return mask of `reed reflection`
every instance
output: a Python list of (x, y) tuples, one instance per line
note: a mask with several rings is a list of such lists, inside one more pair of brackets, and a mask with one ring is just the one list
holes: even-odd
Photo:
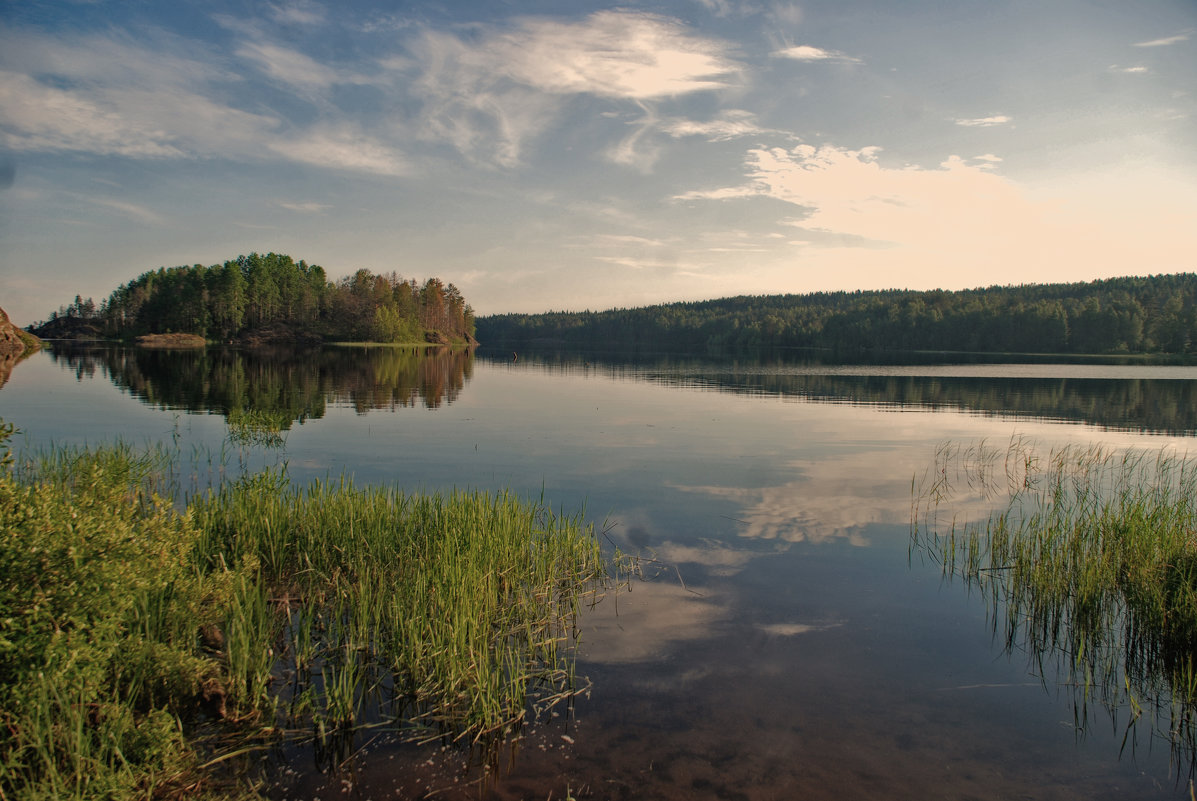
[[(941, 565), (945, 576), (956, 577), (986, 598), (995, 638), (1003, 639), (1006, 652), (1025, 654), (1034, 674), (1071, 690), (1076, 730), (1082, 735), (1104, 709), (1115, 729), (1122, 729), (1124, 752), (1163, 737), (1173, 749), (1175, 769), (1191, 778), (1197, 770), (1197, 552), (1193, 534), (1197, 520), (1197, 463), (1175, 451), (1109, 450), (1094, 445), (1046, 450), (1033, 442), (1017, 440), (1004, 452), (983, 445), (942, 448), (924, 483), (914, 486), (911, 545)], [(991, 497), (996, 510), (987, 521), (964, 525), (957, 523), (955, 503), (958, 493)]]

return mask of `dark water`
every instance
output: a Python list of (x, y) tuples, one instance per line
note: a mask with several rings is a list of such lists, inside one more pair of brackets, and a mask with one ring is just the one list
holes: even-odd
[[(621, 360), (610, 356), (421, 354), (387, 349), (337, 349), (256, 357), (230, 351), (190, 352), (87, 349), (39, 354), (16, 366), (0, 393), (0, 416), (19, 427), (24, 448), (55, 442), (162, 441), (185, 455), (218, 452), (225, 471), (284, 461), (295, 479), (349, 472), (360, 482), (388, 482), (415, 489), (508, 488), (570, 512), (582, 509), (623, 548), (656, 558), (658, 575), (602, 602), (583, 619), (579, 671), (593, 686), (572, 708), (540, 721), (506, 758), (504, 774), (481, 794), (491, 798), (993, 798), (1188, 798), (1188, 760), (1173, 754), (1166, 734), (1139, 724), (1123, 744), (1128, 710), (1094, 705), (1078, 718), (1076, 690), (995, 641), (986, 605), (910, 550), (911, 483), (931, 467), (938, 444), (1029, 438), (1047, 447), (1070, 443), (1190, 451), (1197, 445), (1197, 367), (1106, 363), (962, 364), (923, 358), (882, 365), (825, 364), (798, 355), (718, 360), (666, 357)], [(320, 775), (310, 754), (300, 749), (277, 779), (279, 797), (480, 797), (459, 750), (362, 741), (365, 747), (337, 776)], [(284, 424), (284, 447), (258, 448), (229, 440), (230, 426), (250, 412)]]

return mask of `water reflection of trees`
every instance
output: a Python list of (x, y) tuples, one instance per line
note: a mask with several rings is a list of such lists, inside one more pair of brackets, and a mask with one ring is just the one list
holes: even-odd
[[(896, 375), (831, 374), (817, 370), (842, 363), (768, 356), (715, 360), (683, 356), (662, 356), (622, 359), (612, 356), (558, 352), (520, 354), (520, 365), (539, 364), (549, 369), (575, 373), (594, 372), (618, 378), (744, 394), (799, 398), (819, 402), (933, 410), (956, 409), (981, 414), (1079, 422), (1114, 429), (1185, 435), (1197, 432), (1197, 381), (1121, 378), (1021, 378)], [(942, 363), (943, 356), (907, 354), (900, 364)], [(492, 357), (493, 361), (510, 361), (510, 353)]]
[(417, 406), (436, 408), (455, 400), (472, 374), (473, 354), (469, 350), (383, 347), (255, 351), (230, 349), (164, 350), (93, 346), (71, 347), (55, 344), (50, 357), (80, 377), (101, 373), (118, 387), (146, 403), (159, 408), (222, 414), (231, 420), (251, 413), (278, 421), (284, 431), (293, 423), (323, 417), (328, 404), (351, 406), (361, 415), (373, 410)]

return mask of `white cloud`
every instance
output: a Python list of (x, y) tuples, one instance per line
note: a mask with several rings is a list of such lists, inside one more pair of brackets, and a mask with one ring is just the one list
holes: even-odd
[(954, 121), (956, 125), (966, 127), (991, 127), (1004, 125), (1012, 121), (1011, 117), (1004, 115), (995, 115), (993, 116), (978, 118), (959, 118)]
[(1139, 65), (1136, 66), (1122, 67), (1118, 65), (1110, 65), (1109, 71), (1114, 72), (1132, 74), (1145, 74), (1150, 71), (1147, 67)]
[(972, 163), (951, 155), (936, 168), (883, 166), (878, 159), (879, 149), (804, 145), (791, 149), (755, 149), (748, 152), (746, 184), (687, 192), (677, 197), (692, 201), (766, 197), (802, 208), (803, 214), (789, 223), (802, 232), (804, 261), (842, 286), (955, 287), (1038, 281), (1047, 273), (1062, 281), (1132, 273), (1137, 271), (1170, 272), (1188, 270), (1197, 256), (1197, 233), (1183, 223), (1183, 210), (1197, 207), (1197, 186), (1184, 176), (1139, 165), (1096, 169), (1030, 190), (994, 172), (992, 153)]
[(1190, 32), (1187, 31), (1176, 35), (1143, 42), (1133, 43), (1137, 47), (1154, 47), (1167, 46), (1186, 41), (1190, 38)]
[(746, 185), (683, 195), (683, 199), (766, 196), (811, 210), (797, 225), (803, 229), (858, 237), (862, 243), (903, 243), (922, 236), (941, 241), (966, 239), (1002, 219), (997, 213), (1014, 206), (1015, 189), (1004, 179), (952, 155), (935, 170), (909, 167), (898, 169), (883, 167), (877, 160), (880, 148), (870, 147), (853, 150), (831, 146), (802, 145), (792, 149), (757, 149), (749, 152), (750, 182)]
[(799, 45), (772, 52), (773, 57), (778, 57), (807, 62), (824, 61), (847, 63), (861, 63), (860, 59), (849, 56), (839, 51), (829, 50), (807, 45)]
[(725, 88), (739, 67), (727, 57), (725, 44), (690, 34), (679, 22), (655, 15), (625, 11), (600, 11), (577, 23), (537, 20), (525, 22), (521, 29), (491, 41), (490, 54), (499, 58), (498, 66), (513, 79), (548, 92), (567, 94), (586, 93), (608, 98), (645, 100)]

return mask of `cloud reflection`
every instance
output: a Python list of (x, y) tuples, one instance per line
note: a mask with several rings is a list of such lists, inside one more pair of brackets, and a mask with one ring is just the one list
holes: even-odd
[[(738, 535), (745, 538), (775, 540), (787, 543), (809, 542), (818, 543), (846, 540), (852, 545), (862, 547), (871, 544), (866, 532), (868, 526), (909, 522), (912, 499), (912, 478), (928, 468), (925, 457), (917, 466), (907, 450), (861, 452), (833, 458), (794, 460), (787, 465), (802, 477), (776, 486), (751, 487), (674, 485), (676, 489), (729, 500), (739, 504), (740, 509), (733, 518), (742, 525)], [(990, 502), (979, 496), (959, 499), (952, 507), (963, 515), (983, 516), (989, 512)]]
[(583, 624), (585, 629), (580, 645), (580, 656), (587, 661), (605, 664), (625, 664), (658, 659), (678, 643), (711, 637), (712, 628), (728, 618), (728, 604), (723, 598), (704, 589), (701, 594), (692, 588), (686, 589), (679, 582), (663, 578), (658, 580), (636, 581), (629, 585), (630, 591), (613, 592), (586, 614)]

